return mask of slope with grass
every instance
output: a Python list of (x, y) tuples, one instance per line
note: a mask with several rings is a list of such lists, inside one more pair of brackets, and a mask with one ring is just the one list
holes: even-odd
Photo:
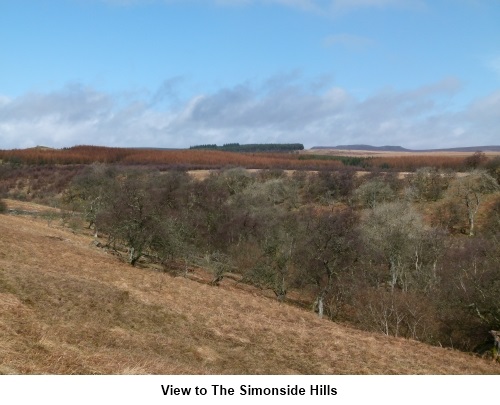
[(72, 233), (31, 217), (0, 215), (0, 373), (7, 374), (332, 374), (500, 374), (500, 365), (463, 353), (429, 346), (416, 342), (363, 332), (325, 320), (319, 320), (311, 313), (223, 283), (219, 288), (148, 269), (133, 268), (95, 247), (89, 237)]

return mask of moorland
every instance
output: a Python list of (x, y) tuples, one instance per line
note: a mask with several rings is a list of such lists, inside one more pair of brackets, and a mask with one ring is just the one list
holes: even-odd
[(0, 334), (0, 373), (31, 374), (499, 374), (500, 368), (490, 330), (500, 330), (500, 158), (493, 153), (391, 155), (375, 156), (305, 151), (279, 152), (239, 152), (203, 149), (170, 151), (79, 146), (66, 149), (40, 148), (0, 151)]

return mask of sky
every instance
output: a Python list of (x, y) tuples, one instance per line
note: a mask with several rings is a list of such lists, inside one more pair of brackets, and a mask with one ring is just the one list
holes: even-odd
[(303, 143), (305, 147), (353, 144), (394, 145), (417, 149), (500, 144), (500, 0), (0, 0), (0, 149), (26, 148), (40, 145), (57, 148), (84, 145), (135, 147), (183, 148), (198, 144), (251, 143)]

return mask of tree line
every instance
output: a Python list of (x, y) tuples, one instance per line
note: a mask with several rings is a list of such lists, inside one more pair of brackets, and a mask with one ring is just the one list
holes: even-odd
[(500, 329), (500, 187), (497, 179), (484, 170), (473, 169), (465, 176), (432, 168), (422, 168), (403, 179), (391, 173), (373, 173), (361, 176), (350, 170), (323, 171), (316, 173), (298, 171), (291, 175), (279, 170), (263, 170), (255, 174), (239, 168), (216, 171), (203, 181), (195, 180), (184, 171), (120, 168), (112, 165), (92, 164), (74, 178), (64, 194), (65, 207), (82, 215), (101, 243), (118, 252), (133, 266), (141, 262), (154, 262), (166, 271), (187, 271), (190, 266), (200, 266), (212, 272), (212, 285), (217, 285), (229, 274), (238, 276), (240, 281), (270, 292), (280, 301), (287, 301), (310, 308), (323, 317), (352, 324), (359, 328), (470, 351), (480, 351), (488, 344), (489, 330)]
[(272, 143), (264, 144), (247, 144), (231, 143), (227, 143), (220, 146), (215, 145), (217, 144), (207, 144), (191, 146), (190, 149), (203, 149), (216, 150), (238, 152), (290, 152), (304, 150), (304, 145), (300, 143), (280, 143), (276, 144)]

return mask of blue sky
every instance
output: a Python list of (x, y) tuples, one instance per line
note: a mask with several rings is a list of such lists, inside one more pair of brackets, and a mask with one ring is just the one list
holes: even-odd
[(411, 148), (455, 147), (500, 144), (500, 1), (493, 0), (89, 0), (0, 0), (0, 148), (7, 149), (37, 146), (65, 147), (80, 144), (121, 146), (182, 147), (204, 143), (302, 142), (306, 147), (345, 144), (399, 145)]

